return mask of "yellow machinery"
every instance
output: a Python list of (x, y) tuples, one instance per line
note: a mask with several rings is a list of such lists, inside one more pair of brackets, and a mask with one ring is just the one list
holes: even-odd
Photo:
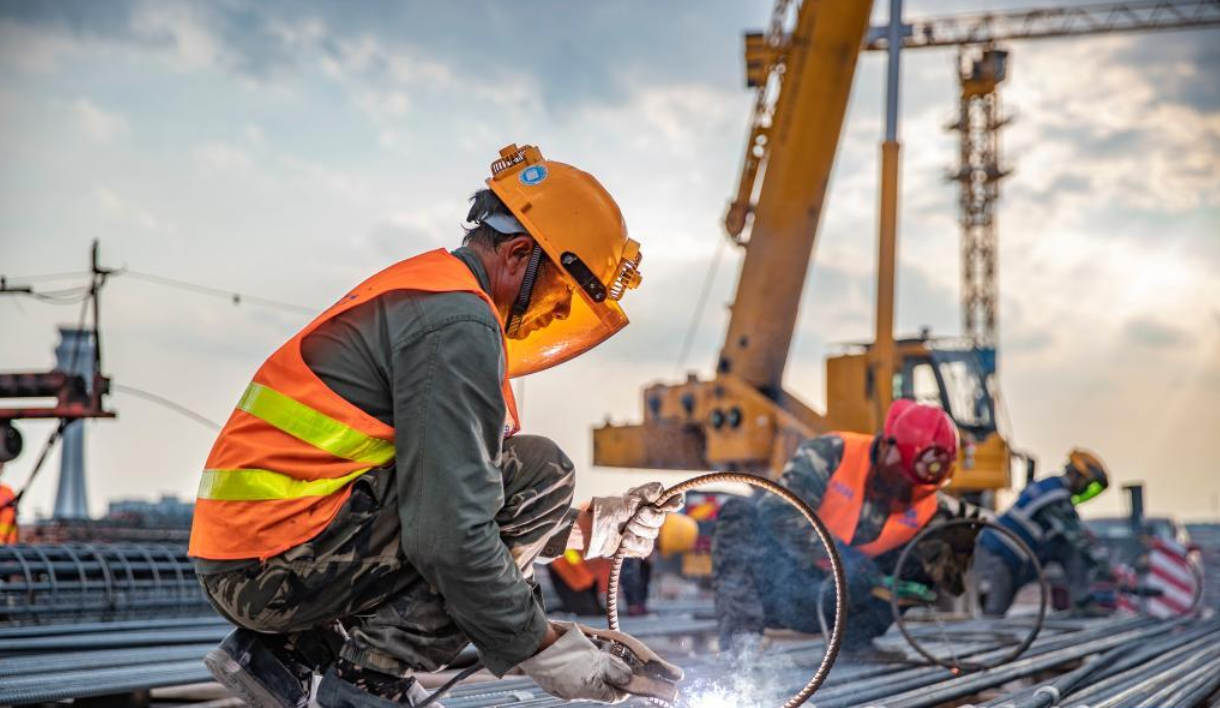
[[(880, 428), (885, 412), (895, 395), (938, 401), (954, 416), (965, 439), (954, 486), (964, 491), (1008, 487), (1010, 452), (996, 430), (992, 389), (995, 356), (986, 350), (948, 348), (928, 338), (894, 342), (892, 333), (899, 147), (896, 136), (897, 49), (891, 54), (890, 119), (882, 148), (883, 188), (878, 277), (877, 341), (826, 361), (827, 401), (825, 414), (819, 414), (781, 386), (797, 315), (857, 61), (873, 4), (856, 0), (821, 0), (799, 4), (778, 0), (768, 34), (746, 36), (747, 83), (759, 91), (737, 195), (725, 219), (730, 236), (746, 249), (729, 327), (713, 379), (651, 385), (644, 393), (644, 421), (637, 425), (607, 425), (594, 431), (594, 463), (603, 466), (692, 470), (733, 469), (775, 477), (801, 440), (834, 430), (873, 432)], [(894, 0), (893, 19), (901, 17)], [(890, 23), (897, 38), (898, 22)]]

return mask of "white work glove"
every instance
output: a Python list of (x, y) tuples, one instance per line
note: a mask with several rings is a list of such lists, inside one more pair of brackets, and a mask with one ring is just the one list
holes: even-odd
[(653, 505), (662, 495), (664, 487), (659, 481), (630, 489), (621, 497), (595, 497), (592, 501), (592, 526), (586, 559), (615, 556), (620, 547), (626, 550), (626, 557), (643, 558), (651, 554), (656, 540), (667, 513), (681, 509), (685, 496), (679, 495), (669, 500), (662, 507)]
[(632, 670), (626, 662), (600, 649), (574, 623), (554, 622), (556, 629), (565, 631), (563, 635), (550, 646), (522, 663), (518, 667), (550, 695), (569, 700), (586, 700), (607, 703), (618, 703), (627, 699), (629, 695), (618, 687), (628, 684), (632, 677)]

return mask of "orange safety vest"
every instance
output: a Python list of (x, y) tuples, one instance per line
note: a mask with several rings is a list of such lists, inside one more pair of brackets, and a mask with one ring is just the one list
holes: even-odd
[(835, 432), (844, 442), (844, 455), (831, 477), (817, 513), (834, 536), (845, 543), (851, 545), (870, 557), (875, 557), (900, 546), (913, 538), (931, 519), (937, 511), (936, 487), (927, 485), (913, 486), (913, 499), (905, 511), (891, 513), (877, 539), (863, 544), (853, 543), (863, 505), (867, 482), (871, 468), (870, 452), (873, 436), (857, 433)]
[[(395, 289), (428, 292), (470, 292), (480, 297), (500, 320), (494, 304), (465, 264), (444, 250), (434, 250), (396, 264), (366, 280), (273, 353), (259, 369), (212, 448), (199, 486), (188, 555), (208, 559), (267, 559), (315, 537), (328, 526), (350, 494), (350, 482), (369, 471), (394, 460), (394, 429), (334, 393), (307, 366), (301, 354), (301, 341), (328, 320)], [(501, 386), (507, 406), (505, 436), (513, 434), (520, 428), (506, 364)]]
[(552, 561), (551, 566), (559, 577), (571, 590), (579, 592), (584, 591), (595, 585), (597, 579), (586, 563), (582, 555), (577, 551), (569, 549), (561, 556)]
[(0, 545), (16, 544), (18, 540), (18, 530), (16, 514), (16, 505), (11, 503), (16, 496), (11, 487), (0, 483)]

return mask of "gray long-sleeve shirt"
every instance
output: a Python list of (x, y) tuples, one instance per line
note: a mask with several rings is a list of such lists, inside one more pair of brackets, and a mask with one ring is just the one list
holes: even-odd
[[(428, 293), (395, 290), (331, 319), (303, 340), (302, 353), (308, 366), (340, 396), (395, 429), (395, 467), (403, 554), (445, 599), (447, 612), (474, 643), (488, 668), (499, 674), (534, 654), (547, 628), (546, 616), (502, 541), (494, 518), (505, 502), (500, 462), (506, 406), (500, 386), (505, 364), (501, 330), (497, 318), (480, 298), (470, 293)], [(452, 253), (471, 269), (485, 292), (490, 290), (489, 278), (476, 256), (461, 247)], [(196, 560), (201, 573), (216, 572), (232, 566)]]

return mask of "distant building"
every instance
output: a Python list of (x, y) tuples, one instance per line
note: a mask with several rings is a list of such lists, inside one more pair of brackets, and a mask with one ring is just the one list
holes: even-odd
[(133, 521), (144, 527), (189, 527), (193, 513), (194, 503), (181, 500), (176, 495), (163, 495), (159, 501), (150, 501), (131, 499), (111, 501), (105, 520), (114, 521)]

